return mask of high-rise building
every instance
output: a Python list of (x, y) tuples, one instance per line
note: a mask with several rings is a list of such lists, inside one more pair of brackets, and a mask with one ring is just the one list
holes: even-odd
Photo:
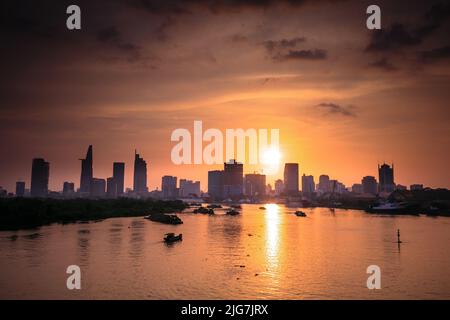
[(81, 161), (81, 167), (80, 188), (80, 192), (89, 194), (91, 190), (91, 186), (93, 177), (93, 150), (92, 145), (90, 145), (87, 152), (86, 156), (84, 159), (80, 159)]
[(223, 184), (223, 194), (224, 198), (233, 198), (239, 197), (243, 195), (243, 164), (238, 162), (234, 159), (232, 159), (228, 162), (224, 163)]
[(284, 192), (288, 195), (297, 195), (299, 191), (299, 168), (298, 163), (287, 163), (285, 164), (284, 173)]
[(352, 187), (352, 192), (356, 194), (362, 194), (363, 192), (363, 185), (361, 184), (353, 184)]
[(252, 197), (262, 197), (266, 195), (266, 176), (262, 174), (252, 173), (254, 174), (247, 174), (245, 175), (244, 184), (245, 190), (244, 194), (247, 196)]
[(315, 186), (314, 177), (311, 175), (305, 176), (307, 175), (303, 174), (302, 179), (302, 193), (305, 195), (309, 195), (315, 192)]
[(330, 179), (328, 175), (321, 175), (319, 176), (318, 191), (320, 191), (322, 193), (326, 193), (331, 191), (330, 186)]
[(395, 190), (394, 175), (394, 165), (390, 166), (384, 163), (383, 165), (379, 166), (378, 165), (379, 179), (379, 192), (382, 193), (390, 193), (394, 191)]
[(178, 196), (177, 191), (177, 177), (171, 176), (163, 176), (162, 179), (161, 189), (163, 198), (175, 198)]
[(222, 199), (223, 195), (223, 171), (221, 170), (216, 170), (212, 171), (208, 171), (208, 192), (209, 196), (215, 200), (219, 200)]
[(147, 183), (147, 166), (146, 161), (142, 158), (141, 158), (139, 154), (135, 151), (134, 172), (134, 181), (133, 188), (135, 193), (139, 194), (146, 193), (148, 192)]
[(25, 194), (25, 182), (21, 181), (17, 181), (16, 184), (16, 191), (15, 193), (16, 197), (23, 197)]
[(363, 193), (368, 194), (376, 195), (377, 194), (378, 186), (375, 177), (371, 176), (366, 176), (362, 178), (362, 189)]
[(193, 196), (196, 197), (200, 197), (200, 181), (195, 181), (183, 179), (180, 179), (180, 186), (179, 193), (180, 197), (189, 197)]
[(105, 191), (106, 187), (106, 183), (105, 179), (94, 178), (92, 179), (91, 188), (91, 196), (96, 197), (103, 197), (106, 195)]
[(113, 165), (113, 177), (115, 181), (116, 185), (116, 190), (117, 196), (119, 196), (123, 195), (124, 191), (124, 179), (125, 163), (121, 162), (114, 162)]
[(32, 164), (31, 190), (30, 192), (32, 197), (46, 197), (48, 194), (49, 172), (49, 163), (44, 160), (45, 159), (39, 158), (34, 158)]
[(277, 196), (281, 195), (284, 191), (284, 185), (283, 180), (279, 179), (275, 181), (275, 195)]
[(67, 196), (73, 194), (75, 192), (75, 188), (74, 183), (65, 181), (63, 184), (63, 195)]
[(116, 179), (113, 177), (108, 177), (106, 183), (106, 193), (109, 199), (110, 198), (116, 198), (118, 194), (118, 187)]

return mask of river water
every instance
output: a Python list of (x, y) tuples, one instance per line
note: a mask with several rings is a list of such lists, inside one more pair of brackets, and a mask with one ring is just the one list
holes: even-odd
[[(216, 210), (216, 216), (198, 215), (190, 213), (178, 214), (185, 224), (174, 226), (153, 222), (140, 218), (115, 218), (97, 222), (62, 225), (56, 224), (33, 230), (27, 230), (0, 232), (0, 299), (321, 299), (450, 299), (450, 218), (433, 218), (422, 216), (384, 216), (367, 214), (361, 211), (337, 209), (334, 213), (325, 208), (304, 209), (307, 218), (294, 216), (294, 210), (281, 205), (269, 204), (266, 210), (259, 209), (260, 205), (244, 205), (240, 216), (226, 216), (224, 211)], [(68, 265), (78, 265), (81, 270), (81, 290), (68, 290), (66, 285)], [(366, 271), (371, 264), (381, 268), (381, 290), (369, 290), (366, 285), (368, 275)], [(166, 232), (183, 233), (183, 241), (169, 245), (161, 241)], [(402, 245), (397, 245), (397, 228), (401, 231)]]

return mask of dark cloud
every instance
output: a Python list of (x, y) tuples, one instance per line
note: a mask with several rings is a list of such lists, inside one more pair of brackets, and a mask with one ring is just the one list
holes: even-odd
[[(264, 9), (274, 5), (280, 5), (280, 4), (292, 6), (299, 6), (307, 2), (314, 2), (310, 0), (140, 0), (136, 1), (133, 1), (134, 5), (140, 6), (144, 8), (149, 12), (153, 14), (187, 14), (192, 13), (196, 8), (206, 9), (214, 13), (228, 12), (232, 11), (233, 12), (254, 8), (260, 8)], [(334, 0), (337, 2), (340, 0)]]
[(384, 57), (369, 64), (369, 67), (377, 68), (382, 70), (385, 71), (390, 72), (398, 70), (398, 68), (393, 65), (386, 57)]
[(269, 52), (273, 52), (275, 50), (280, 50), (288, 48), (294, 48), (298, 45), (296, 44), (302, 43), (306, 41), (306, 37), (299, 37), (290, 39), (273, 40), (269, 40), (264, 42), (263, 44), (265, 47)]
[(273, 59), (278, 61), (299, 60), (325, 60), (327, 57), (327, 51), (322, 49), (314, 49), (312, 50), (290, 50), (286, 53), (278, 53), (277, 55), (273, 56)]
[(355, 109), (356, 109), (354, 106), (350, 105), (346, 106), (342, 106), (334, 103), (322, 103), (315, 106), (316, 108), (324, 110), (326, 114), (335, 115), (340, 115), (348, 117), (356, 117)]
[(129, 62), (138, 62), (144, 60), (142, 56), (140, 47), (130, 42), (123, 40), (123, 38), (118, 30), (116, 26), (110, 26), (100, 30), (97, 34), (96, 38), (99, 42), (110, 46), (116, 49), (121, 53), (126, 54), (123, 58)]
[(442, 60), (450, 59), (450, 46), (445, 46), (443, 47), (435, 48), (431, 50), (421, 52), (420, 55), (420, 60), (425, 63), (431, 63), (436, 62)]
[(422, 39), (419, 37), (408, 32), (402, 24), (393, 24), (390, 28), (373, 31), (370, 43), (366, 48), (366, 51), (386, 51), (393, 50), (407, 46), (413, 46), (421, 43)]
[(114, 26), (110, 26), (99, 31), (97, 35), (97, 40), (99, 40), (101, 42), (115, 42), (119, 41), (119, 33), (116, 27)]
[(413, 27), (407, 28), (404, 24), (396, 23), (385, 29), (371, 31), (371, 39), (365, 51), (374, 52), (393, 51), (407, 47), (415, 46), (421, 44), (424, 40), (426, 38), (430, 36), (443, 25), (450, 16), (450, 3), (439, 3), (432, 6), (422, 17), (417, 27)]
[(306, 37), (296, 37), (290, 39), (272, 40), (268, 40), (263, 42), (262, 44), (265, 48), (273, 60), (277, 61), (300, 60), (323, 60), (327, 58), (327, 54), (326, 50), (320, 49), (300, 49), (299, 45), (306, 42)]

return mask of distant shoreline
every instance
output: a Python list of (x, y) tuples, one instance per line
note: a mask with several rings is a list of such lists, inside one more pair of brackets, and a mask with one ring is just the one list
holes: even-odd
[[(171, 213), (180, 212), (190, 206), (180, 200), (131, 199), (130, 198), (110, 199), (84, 199), (80, 198), (74, 199), (26, 198), (10, 198), (8, 199), (0, 199), (0, 231), (11, 231), (25, 229), (31, 229), (55, 223), (63, 224), (103, 220), (108, 218), (131, 217), (142, 217), (154, 213)], [(428, 214), (419, 210), (417, 212), (393, 213), (372, 213), (366, 211), (367, 207), (359, 205), (343, 204), (334, 208), (340, 210), (359, 210), (369, 215), (390, 216), (415, 216), (424, 215), (430, 217), (450, 217), (450, 214), (446, 211), (439, 212), (435, 214)], [(328, 206), (319, 204), (320, 205), (305, 207), (312, 209), (317, 208), (332, 209)]]
[(31, 229), (54, 223), (58, 223), (63, 224), (84, 221), (93, 221), (116, 217), (131, 217), (144, 216), (153, 213), (169, 213), (178, 212), (186, 208), (186, 204), (178, 200), (168, 201), (148, 199), (143, 200), (123, 198), (117, 199), (72, 199), (68, 200), (54, 199), (24, 198), (12, 198), (10, 199), (0, 199), (0, 231), (16, 230), (23, 229)]

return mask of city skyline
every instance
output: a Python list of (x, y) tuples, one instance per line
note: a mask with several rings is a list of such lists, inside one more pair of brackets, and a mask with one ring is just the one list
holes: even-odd
[[(45, 192), (54, 191), (58, 192), (62, 191), (64, 195), (71, 192), (94, 196), (103, 194), (112, 197), (122, 196), (126, 190), (130, 190), (137, 195), (143, 195), (153, 191), (162, 191), (164, 199), (182, 196), (178, 194), (184, 182), (186, 190), (197, 190), (201, 191), (192, 193), (200, 197), (200, 192), (207, 193), (217, 187), (211, 187), (210, 182), (221, 185), (220, 189), (215, 196), (227, 198), (231, 196), (248, 194), (250, 190), (256, 187), (259, 195), (265, 194), (257, 184), (264, 180), (264, 187), (271, 186), (276, 195), (277, 181), (283, 181), (283, 190), (288, 194), (294, 195), (300, 191), (305, 195), (317, 192), (340, 192), (344, 190), (368, 194), (389, 193), (397, 189), (430, 187), (419, 181), (411, 184), (401, 184), (394, 177), (394, 164), (377, 163), (378, 175), (363, 175), (360, 179), (349, 184), (342, 183), (339, 179), (332, 179), (325, 173), (315, 176), (301, 170), (301, 163), (279, 163), (279, 167), (283, 165), (285, 170), (281, 170), (283, 179), (276, 178), (267, 182), (267, 175), (254, 171), (244, 170), (245, 165), (233, 159), (223, 163), (223, 170), (207, 170), (207, 183), (203, 183), (199, 180), (189, 178), (185, 175), (179, 176), (165, 175), (159, 176), (159, 184), (152, 189), (147, 186), (148, 173), (146, 159), (135, 150), (133, 173), (127, 175), (126, 164), (122, 162), (112, 161), (112, 174), (105, 177), (94, 177), (94, 168), (93, 145), (89, 145), (85, 158), (81, 160), (81, 168), (79, 176), (80, 185), (78, 185), (69, 179), (63, 179), (62, 188), (53, 189), (49, 187), (51, 163), (42, 158), (33, 158), (31, 167), (32, 171), (29, 189), (25, 178), (14, 182), (16, 193), (28, 190), (35, 196), (45, 196)], [(133, 184), (129, 186), (125, 185), (126, 178), (133, 180)], [(96, 191), (91, 190), (95, 185)], [(33, 179), (35, 186), (33, 192)], [(214, 173), (217, 177), (210, 176)], [(442, 186), (437, 188), (447, 188)], [(251, 195), (255, 191), (250, 191)], [(251, 182), (247, 181), (248, 177)], [(263, 177), (262, 181), (259, 177)], [(0, 185), (5, 190), (4, 186)]]

